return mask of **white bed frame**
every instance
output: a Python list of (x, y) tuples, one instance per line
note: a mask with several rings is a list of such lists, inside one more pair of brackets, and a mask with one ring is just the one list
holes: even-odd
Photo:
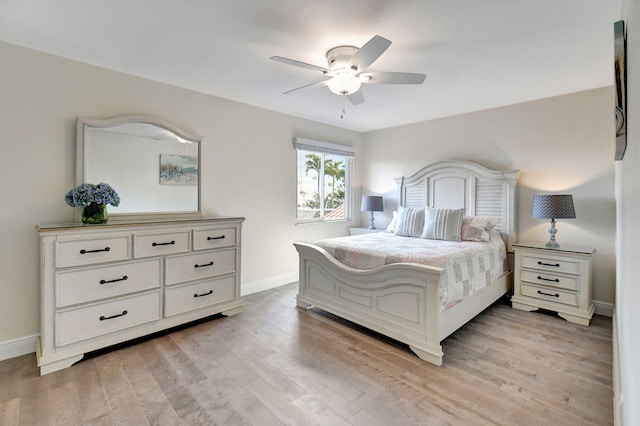
[[(443, 351), (440, 342), (493, 303), (512, 287), (512, 273), (510, 272), (468, 298), (444, 311), (440, 312), (438, 281), (443, 268), (407, 263), (386, 265), (373, 270), (360, 270), (349, 267), (335, 260), (328, 252), (311, 244), (295, 243), (299, 256), (299, 290), (296, 304), (302, 308), (316, 307), (380, 333), (408, 345), (420, 358), (438, 366), (442, 364)], [(469, 161), (446, 161), (427, 166), (411, 176), (397, 179), (400, 206), (411, 207), (465, 208), (467, 216), (499, 216), (501, 220), (496, 227), (502, 234), (509, 251), (515, 239), (515, 186), (519, 171), (494, 171)]]

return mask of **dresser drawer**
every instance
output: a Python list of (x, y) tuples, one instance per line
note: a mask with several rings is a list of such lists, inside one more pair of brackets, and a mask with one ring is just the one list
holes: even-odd
[(522, 283), (522, 295), (534, 298), (572, 306), (578, 306), (578, 293), (567, 291), (557, 289), (553, 289)]
[(112, 297), (153, 288), (160, 287), (161, 281), (162, 263), (160, 258), (145, 261), (126, 263), (97, 267), (93, 267), (80, 270), (70, 270), (60, 271), (56, 273), (55, 289), (56, 307), (60, 307)]
[(60, 268), (117, 261), (131, 259), (131, 235), (122, 235), (124, 236), (105, 237), (97, 239), (71, 240), (60, 240), (56, 242), (56, 267)]
[(193, 250), (205, 250), (220, 247), (224, 247), (236, 245), (236, 228), (212, 228), (208, 229), (198, 229), (193, 231)]
[(187, 230), (182, 232), (141, 235), (134, 235), (134, 257), (139, 258), (157, 256), (180, 253), (189, 251), (190, 231)]
[(56, 312), (55, 346), (61, 346), (113, 332), (157, 320), (162, 317), (161, 306), (161, 294), (159, 290), (154, 292), (133, 296), (63, 311)]
[(173, 284), (207, 278), (229, 273), (234, 273), (236, 270), (236, 248), (224, 250), (207, 252), (176, 256), (171, 256), (166, 258), (166, 262), (165, 285)]
[(557, 288), (572, 290), (578, 290), (579, 280), (577, 276), (565, 276), (549, 273), (545, 271), (539, 271), (525, 270), (521, 270), (521, 275), (520, 279), (527, 282), (544, 285)]
[(208, 306), (234, 300), (236, 296), (235, 282), (236, 276), (231, 276), (220, 279), (196, 283), (184, 286), (173, 286), (165, 289), (165, 316), (169, 316), (178, 314)]
[(524, 254), (522, 256), (521, 264), (523, 268), (530, 268), (548, 271), (565, 273), (568, 274), (579, 274), (579, 263), (576, 259), (561, 257), (563, 256), (543, 256)]

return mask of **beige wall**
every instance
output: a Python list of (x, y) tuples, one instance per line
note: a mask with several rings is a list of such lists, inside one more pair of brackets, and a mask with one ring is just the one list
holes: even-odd
[(619, 392), (616, 396), (614, 410), (620, 425), (637, 425), (640, 418), (640, 370), (637, 363), (640, 358), (640, 340), (639, 336), (640, 322), (640, 282), (637, 268), (640, 257), (640, 226), (638, 222), (640, 207), (640, 57), (636, 52), (640, 52), (640, 3), (636, 0), (623, 0), (622, 17), (625, 21), (627, 34), (627, 149), (622, 161), (617, 162), (616, 187), (618, 222), (617, 238), (618, 274), (615, 317), (617, 328), (618, 346), (614, 350), (614, 355), (618, 355), (619, 367), (618, 371), (614, 371), (614, 385)]
[[(0, 236), (0, 343), (39, 333), (39, 256), (36, 224), (69, 222), (74, 220), (74, 210), (62, 201), (65, 194), (75, 183), (75, 117), (104, 118), (129, 114), (151, 115), (164, 119), (187, 131), (203, 136), (204, 197), (206, 214), (244, 216), (242, 266), (243, 293), (275, 284), (283, 284), (297, 272), (297, 254), (292, 245), (292, 241), (312, 241), (325, 236), (346, 235), (349, 223), (295, 226), (295, 153), (291, 139), (297, 136), (360, 147), (361, 134), (193, 92), (6, 44), (0, 42), (0, 119), (2, 164), (0, 168)], [(354, 182), (359, 186), (358, 157)]]
[(380, 225), (388, 223), (397, 198), (393, 177), (411, 174), (426, 165), (436, 161), (456, 159), (473, 160), (493, 169), (520, 169), (517, 192), (517, 231), (519, 240), (538, 241), (545, 242), (548, 238), (548, 222), (531, 219), (531, 199), (534, 194), (548, 191), (573, 194), (577, 218), (573, 220), (559, 220), (557, 239), (560, 243), (595, 248), (594, 265), (594, 299), (606, 303), (614, 303), (615, 275), (615, 209), (614, 186), (613, 96), (612, 87), (552, 98), (366, 133), (363, 151), (363, 193), (383, 194), (387, 198), (384, 215), (379, 218)]
[[(358, 150), (355, 174), (355, 187), (387, 196), (386, 212), (376, 220), (378, 225), (386, 224), (396, 195), (393, 177), (410, 174), (426, 164), (443, 159), (471, 159), (493, 168), (520, 168), (518, 230), (522, 239), (545, 240), (547, 224), (530, 218), (531, 195), (542, 190), (569, 191), (574, 194), (578, 219), (559, 222), (558, 241), (596, 247), (595, 299), (613, 303), (615, 222), (613, 190), (612, 94), (609, 88), (362, 134), (349, 131), (146, 80), (6, 44), (0, 43), (0, 94), (0, 122), (3, 163), (0, 169), (2, 205), (0, 212), (0, 343), (39, 333), (38, 243), (35, 224), (73, 221), (74, 211), (63, 202), (64, 193), (74, 185), (75, 120), (77, 116), (100, 118), (128, 114), (152, 115), (167, 120), (188, 131), (204, 136), (205, 214), (246, 216), (243, 238), (242, 272), (243, 292), (283, 283), (297, 272), (297, 257), (291, 243), (345, 234), (350, 223), (295, 226), (295, 155), (291, 140), (298, 136), (355, 146)], [(364, 215), (358, 217), (360, 224), (368, 221)]]

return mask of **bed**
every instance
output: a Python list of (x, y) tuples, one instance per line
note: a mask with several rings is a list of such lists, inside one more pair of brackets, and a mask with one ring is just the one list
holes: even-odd
[[(304, 309), (313, 306), (375, 331), (405, 344), (420, 358), (435, 365), (442, 365), (443, 354), (440, 342), (512, 289), (512, 273), (508, 270), (468, 296), (444, 306), (441, 300), (441, 279), (447, 267), (420, 264), (413, 261), (404, 261), (386, 264), (353, 267), (338, 260), (329, 252), (336, 252), (330, 245), (323, 248), (316, 244), (294, 243), (299, 255), (299, 289), (297, 297), (297, 306)], [(426, 166), (411, 176), (396, 178), (399, 205), (407, 209), (416, 208), (464, 209), (464, 216), (497, 217), (497, 222), (492, 232), (504, 241), (504, 250), (511, 253), (511, 245), (515, 240), (515, 192), (519, 170), (495, 171), (469, 161), (445, 161)], [(353, 236), (364, 246), (361, 236)], [(394, 238), (379, 235), (373, 238)]]

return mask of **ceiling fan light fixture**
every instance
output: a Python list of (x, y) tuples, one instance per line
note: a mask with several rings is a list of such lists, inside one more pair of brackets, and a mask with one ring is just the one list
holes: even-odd
[(337, 74), (326, 83), (331, 92), (335, 94), (342, 95), (349, 95), (354, 93), (359, 90), (362, 82), (359, 78), (347, 72), (342, 72)]

